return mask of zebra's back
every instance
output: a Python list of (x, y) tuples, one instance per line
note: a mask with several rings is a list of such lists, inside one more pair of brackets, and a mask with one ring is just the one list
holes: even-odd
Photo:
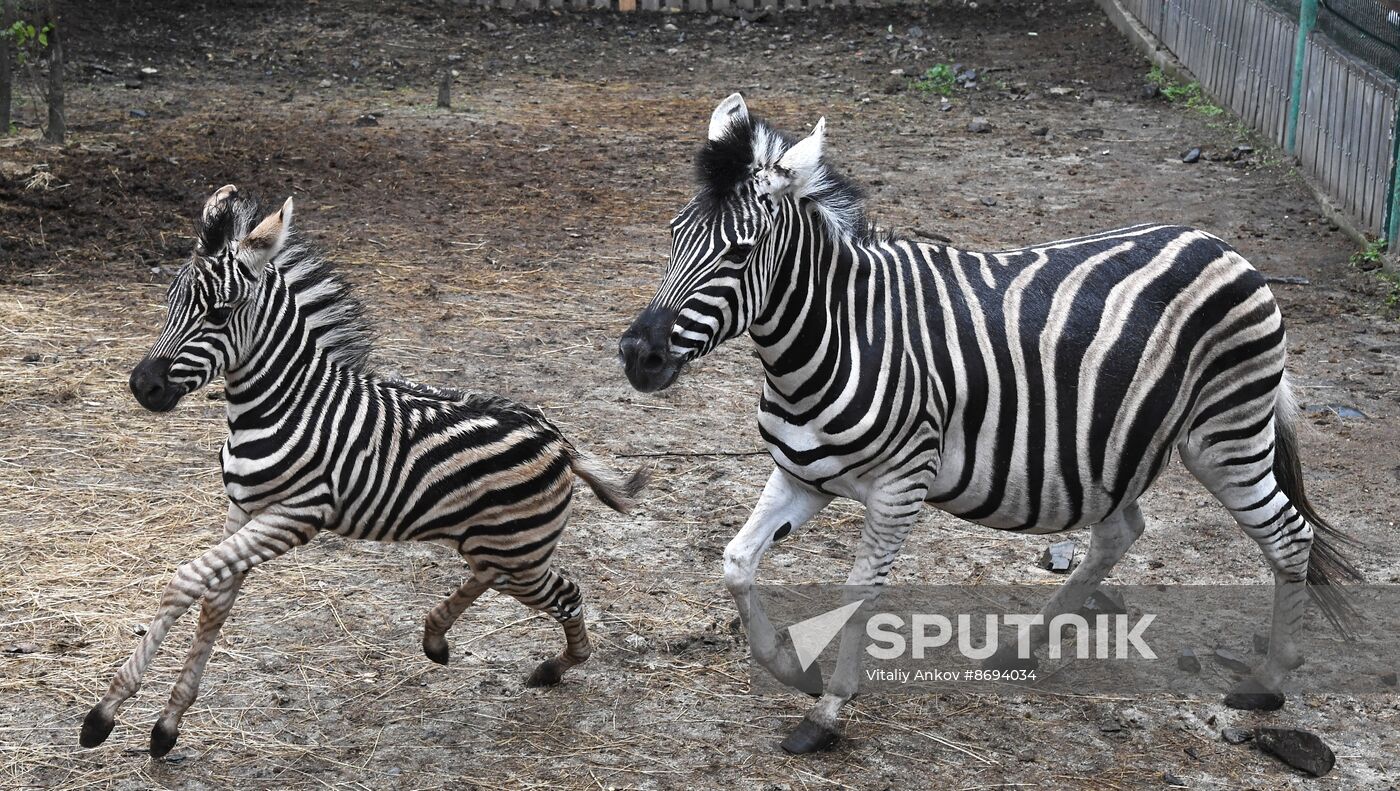
[(939, 470), (929, 501), (964, 518), (1001, 528), (1053, 531), (1101, 521), (1147, 488), (1200, 411), (1237, 383), (1216, 377), (1227, 368), (1237, 377), (1245, 348), (1259, 376), (1277, 381), (1283, 367), (1283, 332), (1278, 310), (1262, 276), (1227, 244), (1197, 229), (1174, 226), (1138, 226), (1016, 250), (981, 253), (926, 247), (924, 253), (950, 316), (947, 347), (954, 362), (940, 384), (949, 393)]

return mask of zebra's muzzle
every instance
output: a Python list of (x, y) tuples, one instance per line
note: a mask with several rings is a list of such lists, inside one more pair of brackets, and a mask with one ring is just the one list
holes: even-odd
[(677, 379), (682, 366), (681, 361), (672, 356), (670, 348), (670, 337), (675, 321), (675, 311), (659, 309), (652, 305), (642, 312), (622, 336), (619, 342), (619, 352), (627, 378), (634, 388), (641, 392), (654, 392), (666, 389)]
[(164, 412), (173, 409), (185, 393), (185, 387), (170, 382), (168, 378), (171, 360), (163, 358), (145, 358), (132, 371), (129, 381), (130, 388), (137, 401), (146, 409), (155, 412)]

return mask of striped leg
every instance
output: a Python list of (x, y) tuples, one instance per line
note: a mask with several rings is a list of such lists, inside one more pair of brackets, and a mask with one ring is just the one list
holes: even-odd
[(585, 626), (583, 596), (577, 585), (554, 569), (548, 569), (542, 574), (526, 577), (511, 578), (505, 583), (492, 586), (499, 592), (510, 595), (528, 607), (548, 613), (562, 624), (566, 638), (566, 647), (559, 655), (543, 662), (536, 668), (526, 682), (529, 687), (552, 686), (558, 684), (566, 670), (587, 660), (592, 650)]
[[(843, 593), (843, 605), (864, 600), (864, 607), (871, 607), (879, 596), (886, 579), (923, 507), (927, 489), (919, 488), (900, 495), (896, 503), (868, 505), (859, 547)], [(800, 754), (829, 748), (840, 738), (839, 709), (858, 692), (863, 650), (863, 618), (851, 617), (842, 629), (837, 663), (821, 697), (799, 725), (781, 744), (787, 753)]]
[(458, 590), (432, 609), (426, 617), (423, 640), (423, 649), (426, 656), (433, 661), (444, 666), (448, 664), (449, 652), (445, 637), (446, 633), (465, 610), (484, 592), (490, 588), (489, 580), (475, 575), (460, 585)]
[[(153, 728), (151, 740), (151, 752), (156, 758), (167, 754), (177, 739), (179, 722), (197, 697), (204, 669), (211, 655), (220, 630), (230, 613), (245, 575), (237, 574), (212, 587), (203, 599), (199, 622), (183, 668), (173, 687), (170, 698)], [(232, 535), (245, 525), (249, 514), (230, 502), (225, 525), (225, 536)]]
[(1091, 537), (1086, 557), (1040, 611), (1041, 622), (1030, 631), (1029, 656), (1019, 657), (1019, 647), (1015, 641), (999, 645), (996, 653), (985, 661), (985, 667), (992, 669), (1033, 669), (1039, 665), (1033, 652), (1048, 641), (1049, 624), (1059, 615), (1077, 611), (1098, 587), (1144, 530), (1145, 522), (1139, 506), (1134, 502), (1129, 504), (1118, 513), (1091, 527)]
[(759, 602), (753, 586), (761, 558), (773, 541), (798, 528), (829, 503), (832, 498), (803, 486), (780, 469), (774, 469), (754, 510), (745, 525), (726, 546), (724, 557), (724, 575), (726, 587), (734, 598), (754, 659), (784, 683), (812, 694), (820, 694), (822, 687), (820, 667), (814, 663), (804, 672), (791, 646), (780, 645), (778, 636)]
[(1201, 449), (1182, 445), (1182, 461), (1230, 512), (1245, 533), (1259, 545), (1274, 574), (1275, 590), (1269, 646), (1264, 664), (1226, 698), (1226, 704), (1234, 708), (1271, 710), (1282, 707), (1285, 697), (1278, 691), (1287, 672), (1301, 665), (1304, 659), (1293, 637), (1306, 609), (1308, 568), (1313, 541), (1313, 529), (1282, 488), (1274, 473), (1275, 448), (1270, 424), (1267, 433), (1224, 442)]
[(142, 676), (174, 622), (196, 601), (257, 565), (308, 542), (317, 530), (303, 522), (260, 515), (194, 560), (181, 565), (164, 592), (158, 612), (137, 648), (115, 675), (106, 694), (85, 718), (80, 737), (81, 746), (94, 747), (103, 742), (113, 728), (116, 714), (121, 705), (139, 690)]

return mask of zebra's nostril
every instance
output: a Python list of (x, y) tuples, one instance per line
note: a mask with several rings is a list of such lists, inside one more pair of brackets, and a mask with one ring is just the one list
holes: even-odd
[(649, 371), (657, 371), (664, 367), (664, 358), (659, 354), (653, 352), (647, 354), (642, 358), (641, 363), (643, 368)]

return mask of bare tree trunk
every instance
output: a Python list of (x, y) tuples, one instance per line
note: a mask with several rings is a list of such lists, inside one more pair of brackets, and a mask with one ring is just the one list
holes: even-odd
[[(13, 48), (8, 37), (0, 37), (0, 137), (9, 135), (11, 126), (12, 85), (11, 52)], [(11, 14), (11, 3), (7, 0), (0, 0), (0, 29), (8, 29), (12, 23)]]
[(48, 142), (60, 144), (64, 142), (66, 130), (63, 79), (63, 64), (62, 37), (60, 33), (60, 23), (51, 3), (50, 10), (50, 23), (52, 27), (48, 34), (49, 66), (49, 77), (47, 101), (48, 109), (48, 126), (44, 137)]

